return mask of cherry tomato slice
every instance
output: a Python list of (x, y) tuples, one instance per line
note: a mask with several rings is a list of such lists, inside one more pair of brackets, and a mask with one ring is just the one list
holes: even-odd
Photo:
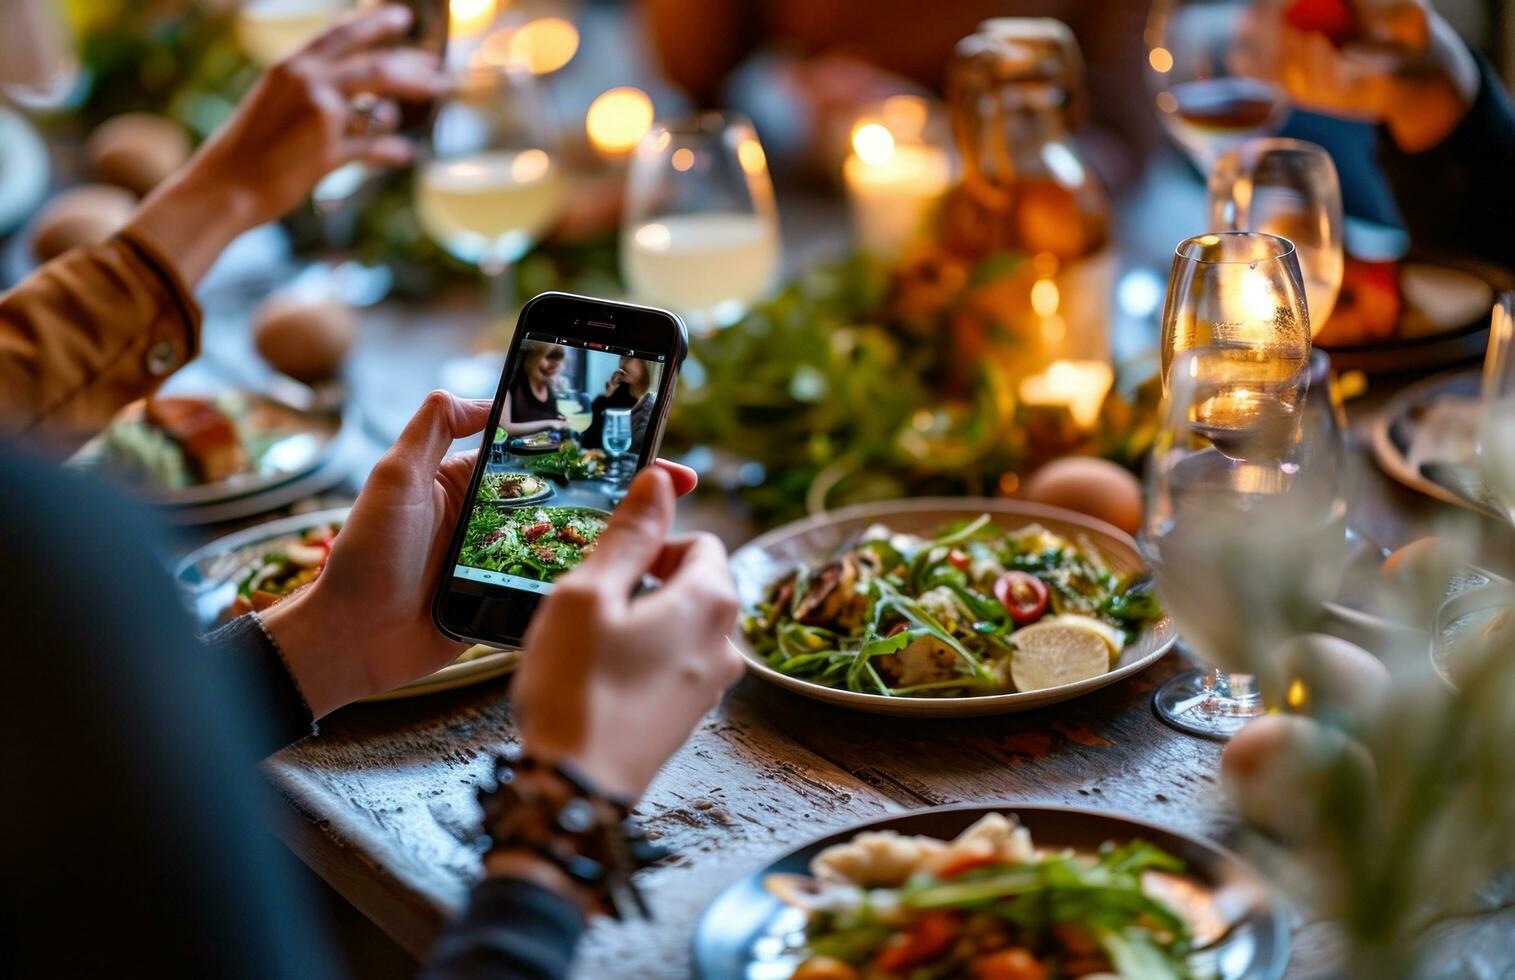
[(967, 570), (970, 564), (970, 559), (968, 555), (959, 549), (954, 548), (950, 550), (947, 556), (947, 560), (951, 565), (960, 570)]
[(994, 595), (1017, 625), (1024, 625), (1040, 618), (1048, 608), (1049, 594), (1047, 586), (1035, 576), (1022, 571), (1005, 572), (994, 584)]

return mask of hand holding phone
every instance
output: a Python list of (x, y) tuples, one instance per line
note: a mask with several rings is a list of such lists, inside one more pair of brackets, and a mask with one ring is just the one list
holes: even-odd
[[(447, 555), (451, 573), (440, 581), (433, 606), (437, 626), (450, 637), (501, 646), (519, 646), (539, 600), (550, 593), (557, 581), (597, 551), (610, 518), (637, 472), (654, 459), (686, 347), (684, 327), (675, 315), (657, 309), (548, 292), (531, 300), (522, 311), (506, 362), (464, 508)], [(626, 393), (613, 404), (591, 400), (586, 393), (602, 389)]]

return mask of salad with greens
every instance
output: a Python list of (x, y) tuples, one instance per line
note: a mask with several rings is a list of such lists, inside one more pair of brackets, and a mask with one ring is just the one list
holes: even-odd
[(543, 581), (552, 581), (575, 566), (594, 549), (606, 525), (609, 514), (588, 508), (526, 506), (518, 508), (473, 507), (458, 561), (470, 567), (506, 573)]
[(1213, 975), (1213, 957), (1195, 950), (1224, 936), (1209, 890), (1185, 876), (1182, 861), (1143, 840), (1104, 845), (1097, 853), (1042, 850), (1013, 818), (991, 812), (951, 841), (872, 830), (820, 852), (811, 863), (811, 875), (773, 874), (764, 879), (767, 890), (788, 905), (804, 910), (808, 921), (802, 945), (789, 951), (798, 962), (790, 980), (866, 980), (968, 977), (983, 980), (1117, 976), (1142, 980), (1192, 980)]
[(574, 439), (565, 439), (553, 452), (523, 459), (520, 464), (530, 471), (565, 481), (592, 479), (602, 476), (607, 472), (608, 460), (603, 450), (586, 450)]
[(743, 619), (743, 631), (755, 651), (775, 670), (821, 685), (883, 696), (962, 697), (1038, 690), (1065, 685), (1107, 672), (1118, 660), (1129, 638), (1163, 616), (1151, 591), (1135, 576), (1117, 574), (1084, 536), (1074, 541), (1034, 523), (1008, 531), (985, 516), (945, 526), (932, 538), (896, 533), (879, 524), (868, 529), (856, 543), (818, 565), (802, 565), (771, 585), (763, 601)]

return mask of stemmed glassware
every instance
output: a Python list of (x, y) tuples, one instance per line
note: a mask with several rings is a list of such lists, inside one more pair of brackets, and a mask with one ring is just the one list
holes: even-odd
[(612, 455), (613, 461), (612, 477), (618, 484), (625, 482), (622, 476), (622, 461), (632, 448), (631, 410), (627, 408), (607, 408), (604, 413), (604, 424), (602, 442), (606, 451)]
[(686, 120), (653, 126), (631, 157), (620, 244), (621, 268), (633, 298), (683, 313), (693, 331), (707, 331), (735, 322), (769, 287), (778, 271), (781, 250), (776, 203), (764, 151), (750, 123), (740, 116), (706, 112)]
[(1155, 572), (1158, 594), (1196, 654), (1216, 669), (1181, 674), (1161, 686), (1153, 702), (1161, 718), (1184, 731), (1224, 739), (1264, 709), (1255, 676), (1260, 657), (1312, 609), (1334, 592), (1330, 569), (1339, 577), (1346, 503), (1340, 489), (1339, 433), (1329, 398), (1309, 398), (1310, 323), (1294, 249), (1283, 239), (1261, 233), (1231, 232), (1186, 239), (1176, 250), (1165, 311), (1162, 353), (1166, 399), (1162, 431), (1149, 466), (1147, 512), (1140, 543)]
[(1266, 232), (1293, 242), (1303, 276), (1313, 337), (1319, 334), (1333, 311), (1342, 282), (1344, 264), (1342, 195), (1337, 171), (1328, 152), (1313, 143), (1293, 139), (1263, 138), (1248, 140), (1221, 155), (1209, 176), (1210, 228)]
[(1287, 97), (1276, 77), (1275, 34), (1264, 6), (1248, 0), (1154, 0), (1144, 33), (1148, 54), (1147, 77), (1163, 125), (1205, 173), (1222, 153), (1248, 138), (1273, 134), (1280, 129), (1289, 112)]
[[(520, 67), (475, 63), (456, 76), (453, 92), (440, 103), (433, 123), (430, 155), (417, 164), (415, 187), (417, 217), (427, 234), (454, 257), (477, 266), (486, 278), (488, 308), (493, 318), (502, 318), (513, 307), (512, 265), (540, 239), (558, 215), (565, 190), (557, 152), (557, 134), (535, 75)], [(494, 391), (503, 355), (455, 360), (444, 366), (444, 385), (463, 395), (483, 397)]]
[(1489, 342), (1484, 364), (1481, 395), (1478, 454), (1484, 481), (1491, 495), (1504, 511), (1508, 519), (1515, 522), (1515, 292), (1506, 292), (1499, 297), (1493, 309)]

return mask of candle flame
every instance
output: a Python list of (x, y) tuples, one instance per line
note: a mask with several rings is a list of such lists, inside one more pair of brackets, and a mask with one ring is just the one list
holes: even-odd
[(586, 116), (586, 130), (589, 140), (597, 149), (610, 154), (623, 154), (634, 148), (651, 127), (654, 117), (653, 105), (649, 96), (641, 90), (633, 87), (617, 87), (604, 92), (593, 101)]
[(1049, 278), (1039, 279), (1033, 284), (1030, 295), (1030, 299), (1033, 309), (1038, 316), (1043, 318), (1052, 316), (1057, 313), (1060, 305), (1060, 292), (1055, 282)]
[(878, 165), (888, 162), (895, 154), (895, 141), (892, 133), (880, 123), (870, 122), (857, 127), (852, 134), (852, 143), (854, 151), (861, 160), (871, 165)]

